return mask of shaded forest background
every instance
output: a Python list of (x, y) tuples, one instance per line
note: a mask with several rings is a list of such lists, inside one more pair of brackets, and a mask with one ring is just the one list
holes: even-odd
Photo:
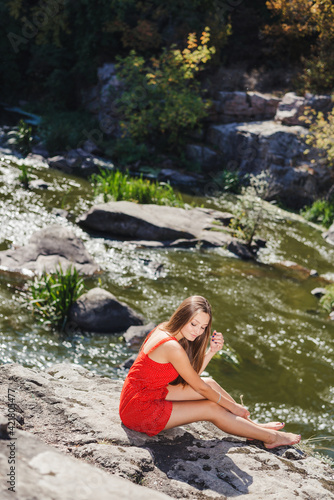
[(295, 90), (302, 93), (306, 90), (330, 93), (334, 87), (334, 6), (331, 0), (310, 1), (306, 0), (275, 1), (255, 0), (172, 0), (162, 3), (157, 0), (146, 1), (130, 0), (102, 0), (95, 2), (88, 0), (41, 0), (37, 1), (19, 0), (9, 0), (0, 4), (0, 21), (2, 32), (7, 34), (0, 41), (0, 81), (3, 101), (10, 104), (19, 100), (35, 101), (41, 106), (52, 102), (59, 108), (75, 110), (80, 106), (80, 91), (96, 82), (97, 68), (107, 62), (114, 61), (117, 55), (125, 57), (132, 50), (147, 58), (158, 57), (162, 50), (174, 44), (180, 49), (186, 46), (188, 34), (194, 32), (199, 34), (207, 25), (210, 29), (211, 38), (210, 42), (216, 51), (205, 71), (214, 73), (218, 68), (242, 63), (247, 71), (253, 68), (274, 69), (285, 71), (289, 68), (296, 69)]

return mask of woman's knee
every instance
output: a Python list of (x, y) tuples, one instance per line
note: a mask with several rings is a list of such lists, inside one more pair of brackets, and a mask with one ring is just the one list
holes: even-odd
[(207, 414), (208, 416), (207, 420), (211, 421), (213, 423), (222, 418), (226, 412), (226, 410), (222, 407), (216, 403), (209, 400), (206, 400), (205, 402)]

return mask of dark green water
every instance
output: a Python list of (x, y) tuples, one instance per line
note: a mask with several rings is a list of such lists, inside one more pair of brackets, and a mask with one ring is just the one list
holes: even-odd
[[(227, 349), (232, 351), (241, 359), (238, 367), (232, 366), (218, 356), (208, 365), (208, 370), (238, 401), (241, 394), (254, 419), (286, 421), (286, 430), (301, 433), (303, 438), (316, 437), (313, 447), (334, 458), (334, 324), (320, 308), (318, 301), (310, 293), (313, 288), (323, 285), (321, 278), (309, 278), (274, 266), (275, 261), (290, 260), (310, 269), (316, 269), (321, 276), (334, 279), (334, 249), (322, 238), (320, 228), (306, 223), (300, 217), (267, 204), (261, 233), (268, 241), (267, 247), (259, 252), (259, 263), (242, 261), (223, 250), (165, 250), (139, 249), (129, 244), (90, 237), (73, 222), (52, 214), (52, 207), (68, 209), (77, 217), (94, 203), (90, 182), (41, 167), (29, 166), (31, 176), (50, 182), (50, 190), (24, 190), (18, 183), (19, 170), (16, 162), (3, 158), (0, 164), (0, 250), (26, 243), (33, 232), (55, 222), (71, 227), (84, 241), (87, 248), (105, 272), (100, 277), (101, 285), (153, 322), (165, 321), (183, 299), (192, 294), (204, 295), (212, 303), (214, 316), (213, 327), (224, 334)], [(27, 367), (45, 368), (53, 363), (67, 361), (80, 364), (97, 373), (113, 377), (125, 377), (117, 365), (131, 354), (120, 337), (100, 335), (65, 337), (53, 333), (35, 322), (19, 301), (21, 281), (0, 272), (0, 363), (18, 362)], [(210, 207), (233, 211), (239, 201), (230, 195), (220, 199), (208, 200), (185, 197), (187, 201), (196, 201)], [(98, 278), (87, 280), (87, 286), (96, 286)], [(160, 275), (155, 272), (157, 264), (164, 264)]]

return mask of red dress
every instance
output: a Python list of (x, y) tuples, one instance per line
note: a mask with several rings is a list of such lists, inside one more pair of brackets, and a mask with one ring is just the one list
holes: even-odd
[[(150, 359), (148, 356), (152, 351), (162, 344), (171, 340), (178, 341), (173, 337), (168, 337), (160, 341), (150, 349), (148, 353), (144, 353), (142, 348), (136, 360), (130, 369), (124, 383), (120, 399), (119, 413), (122, 421), (125, 426), (133, 430), (145, 433), (150, 436), (154, 436), (164, 429), (171, 415), (173, 404), (171, 401), (166, 401), (165, 398), (168, 392), (167, 385), (178, 377), (178, 373), (171, 363), (159, 363)], [(151, 334), (154, 330), (146, 338), (144, 345)]]

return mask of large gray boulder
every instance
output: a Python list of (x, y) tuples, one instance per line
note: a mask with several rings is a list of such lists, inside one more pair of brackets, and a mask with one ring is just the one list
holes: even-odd
[(95, 232), (100, 232), (109, 236), (129, 241), (134, 241), (142, 246), (167, 247), (186, 247), (199, 245), (205, 247), (224, 247), (242, 258), (250, 259), (254, 257), (244, 242), (231, 236), (228, 224), (234, 218), (232, 214), (205, 208), (196, 208), (188, 210), (182, 208), (144, 204), (138, 204), (126, 201), (120, 201), (96, 205), (80, 217), (78, 221), (81, 226)]
[(234, 159), (238, 168), (242, 174), (259, 172), (269, 167), (274, 164), (286, 167), (293, 165), (301, 156), (306, 148), (305, 144), (301, 140), (301, 136), (307, 133), (307, 129), (301, 126), (289, 127), (281, 125), (273, 121), (245, 123), (233, 123), (222, 125), (213, 125), (209, 128), (208, 135), (209, 142), (215, 145), (224, 156), (226, 161)]
[(79, 327), (86, 331), (101, 333), (114, 333), (127, 330), (132, 325), (141, 325), (144, 318), (124, 303), (117, 300), (116, 297), (109, 292), (100, 288), (93, 288), (79, 298), (71, 307), (69, 314), (69, 319), (71, 327)]
[(196, 217), (194, 217), (194, 211), (180, 208), (147, 204), (138, 204), (126, 201), (111, 202), (94, 206), (79, 219), (79, 224), (83, 227), (111, 235), (123, 237), (127, 239), (158, 240), (175, 240), (181, 238), (189, 239), (195, 237), (199, 234), (199, 230), (210, 223), (210, 219), (205, 212), (196, 211)]
[(181, 238), (186, 239), (199, 238), (202, 232), (213, 228), (214, 221), (224, 221), (233, 219), (233, 215), (220, 212), (208, 209), (197, 208), (188, 210), (181, 208), (166, 206), (160, 206), (152, 204), (139, 204), (127, 201), (121, 201), (117, 202), (110, 202), (93, 206), (90, 210), (80, 217), (79, 224), (85, 228), (126, 239), (136, 239), (162, 241), (173, 241)]
[(279, 199), (292, 208), (299, 208), (311, 202), (326, 192), (333, 182), (333, 175), (324, 165), (309, 162), (304, 154), (306, 147), (303, 138), (308, 132), (306, 128), (301, 126), (288, 127), (273, 121), (263, 121), (265, 122), (242, 123), (232, 123), (224, 125), (213, 125), (209, 128), (208, 137), (209, 142), (217, 147), (223, 155), (225, 161), (242, 175), (249, 174), (257, 175), (264, 171), (268, 172), (271, 178), (269, 195), (267, 199)]
[[(17, 495), (7, 491), (5, 481), (0, 482), (1, 498), (25, 500), (51, 498), (55, 500), (108, 498), (141, 499), (144, 494), (148, 498), (159, 499), (158, 492), (176, 498), (204, 500), (230, 498), (253, 500), (265, 499), (304, 500), (328, 500), (333, 497), (333, 470), (316, 459), (305, 455), (295, 448), (284, 447), (274, 450), (266, 450), (256, 442), (248, 442), (221, 432), (211, 424), (197, 423), (162, 432), (158, 436), (150, 437), (128, 429), (121, 424), (118, 411), (122, 381), (99, 376), (75, 364), (64, 363), (54, 365), (43, 371), (25, 368), (18, 364), (0, 365), (0, 413), (7, 410), (8, 386), (15, 393), (15, 413), (21, 422), (16, 421), (16, 430), (18, 458)], [(0, 439), (0, 472), (3, 478), (8, 471), (8, 441)], [(133, 490), (126, 480), (151, 488), (151, 493), (136, 484)], [(113, 480), (115, 485), (115, 496), (111, 490)], [(50, 446), (42, 445), (40, 439)]]
[(0, 261), (1, 271), (18, 272), (24, 274), (28, 271), (37, 274), (41, 274), (44, 270), (50, 273), (55, 271), (60, 265), (65, 272), (70, 266), (74, 266), (80, 274), (89, 275), (93, 275), (99, 271), (99, 267), (87, 251), (82, 240), (75, 235), (70, 229), (59, 225), (52, 225), (34, 233), (26, 245), (12, 249), (4, 250), (0, 252)]

